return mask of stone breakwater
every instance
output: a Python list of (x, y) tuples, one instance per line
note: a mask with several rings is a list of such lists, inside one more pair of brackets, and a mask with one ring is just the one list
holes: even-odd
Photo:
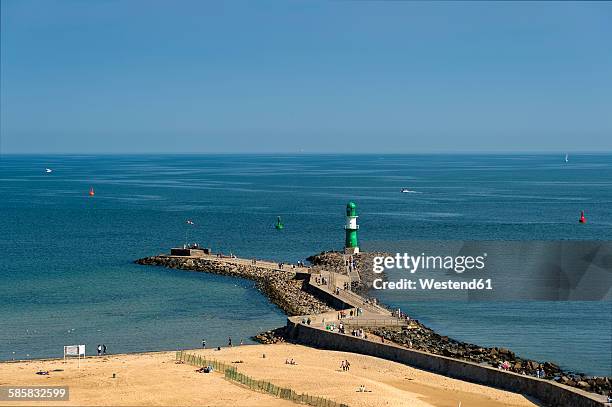
[(136, 264), (160, 266), (170, 268), (204, 272), (228, 276), (244, 278), (255, 281), (258, 289), (289, 316), (318, 314), (334, 310), (318, 298), (303, 290), (303, 285), (307, 281), (296, 278), (297, 273), (290, 270), (284, 271), (276, 271), (255, 265), (243, 264), (236, 264), (228, 262), (218, 262), (212, 259), (168, 256), (161, 255), (143, 258), (136, 260)]
[(411, 329), (397, 330), (383, 328), (373, 329), (372, 333), (387, 340), (413, 349), (456, 359), (461, 359), (481, 364), (486, 364), (496, 367), (507, 361), (509, 370), (516, 373), (536, 376), (536, 370), (544, 370), (544, 378), (587, 391), (607, 395), (612, 389), (612, 380), (608, 377), (590, 377), (582, 374), (564, 371), (557, 365), (551, 362), (540, 362), (521, 358), (509, 349), (495, 347), (489, 348), (462, 342), (438, 334), (420, 323), (416, 322), (411, 325)]
[(271, 344), (282, 343), (286, 341), (287, 332), (286, 326), (282, 326), (284, 327), (277, 328), (273, 330), (264, 331), (252, 337), (252, 339), (260, 343), (265, 344)]
[[(351, 290), (365, 296), (372, 287), (374, 279), (382, 277), (373, 272), (373, 258), (379, 256), (389, 256), (389, 254), (380, 252), (364, 252), (352, 255), (355, 264), (355, 268), (360, 276), (360, 283), (353, 283)], [(326, 251), (306, 258), (312, 264), (314, 270), (320, 269), (335, 272), (341, 274), (347, 274), (347, 270), (346, 261), (343, 253), (335, 251)], [(385, 278), (383, 273), (382, 278)]]

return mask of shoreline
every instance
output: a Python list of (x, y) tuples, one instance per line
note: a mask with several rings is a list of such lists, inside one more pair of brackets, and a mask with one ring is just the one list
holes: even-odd
[[(324, 398), (353, 407), (438, 407), (455, 406), (461, 403), (475, 407), (531, 407), (539, 405), (519, 394), (463, 381), (424, 371), (399, 363), (369, 356), (346, 352), (323, 350), (296, 344), (286, 344), (225, 347), (220, 352), (213, 349), (195, 349), (184, 352), (236, 367), (239, 373), (302, 393)], [(70, 387), (70, 401), (54, 401), (53, 405), (145, 405), (155, 401), (156, 405), (179, 406), (259, 406), (282, 407), (296, 404), (248, 388), (224, 378), (219, 369), (211, 374), (199, 373), (197, 367), (184, 363), (176, 363), (176, 351), (133, 354), (108, 355), (101, 357), (90, 357), (81, 361), (78, 369), (76, 360), (27, 361), (19, 363), (0, 364), (0, 385), (57, 385)], [(350, 360), (351, 371), (343, 371), (339, 367), (342, 360)], [(41, 376), (34, 373), (41, 368), (49, 371), (49, 375)], [(296, 365), (285, 364), (287, 357), (296, 360)], [(366, 387), (367, 392), (358, 392), (361, 385)], [(0, 406), (12, 404), (0, 401)], [(28, 405), (45, 405), (39, 402)]]

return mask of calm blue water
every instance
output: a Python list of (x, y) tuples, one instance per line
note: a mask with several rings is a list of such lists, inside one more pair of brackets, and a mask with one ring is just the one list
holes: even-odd
[[(97, 343), (106, 343), (112, 353), (197, 346), (204, 337), (210, 346), (225, 344), (230, 334), (235, 343), (261, 330), (284, 325), (284, 316), (245, 280), (132, 265), (133, 259), (162, 252), (186, 239), (227, 252), (295, 262), (321, 250), (343, 247), (344, 204), (354, 199), (360, 208), (360, 239), (376, 241), (427, 239), (530, 240), (612, 240), (612, 155), (573, 155), (567, 165), (559, 155), (321, 156), (0, 156), (0, 359), (61, 356), (63, 344), (86, 343), (90, 354)], [(393, 303), (445, 334), (474, 343), (508, 347), (527, 357), (558, 361), (564, 367), (593, 374), (611, 374), (612, 327), (610, 302), (558, 303), (550, 302), (486, 303), (417, 303), (406, 300)], [(272, 228), (277, 215), (283, 216), (286, 227), (280, 234)], [(580, 209), (585, 209), (590, 223), (579, 226), (576, 221)], [(400, 194), (403, 186), (423, 193)], [(97, 190), (95, 198), (86, 196), (91, 185)], [(193, 219), (196, 226), (186, 229), (185, 219)], [(44, 174), (44, 167), (54, 168), (53, 174)]]

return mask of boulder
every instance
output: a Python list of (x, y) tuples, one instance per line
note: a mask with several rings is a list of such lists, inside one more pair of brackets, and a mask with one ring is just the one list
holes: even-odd
[(582, 381), (578, 381), (576, 385), (577, 387), (582, 389), (585, 390), (589, 390), (591, 386), (590, 386), (588, 382), (584, 381), (580, 380)]

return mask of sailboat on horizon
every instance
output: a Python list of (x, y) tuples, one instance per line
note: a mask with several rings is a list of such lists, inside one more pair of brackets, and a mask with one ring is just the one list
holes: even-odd
[(569, 160), (568, 159), (569, 156), (566, 152), (565, 158), (565, 162), (568, 163)]

